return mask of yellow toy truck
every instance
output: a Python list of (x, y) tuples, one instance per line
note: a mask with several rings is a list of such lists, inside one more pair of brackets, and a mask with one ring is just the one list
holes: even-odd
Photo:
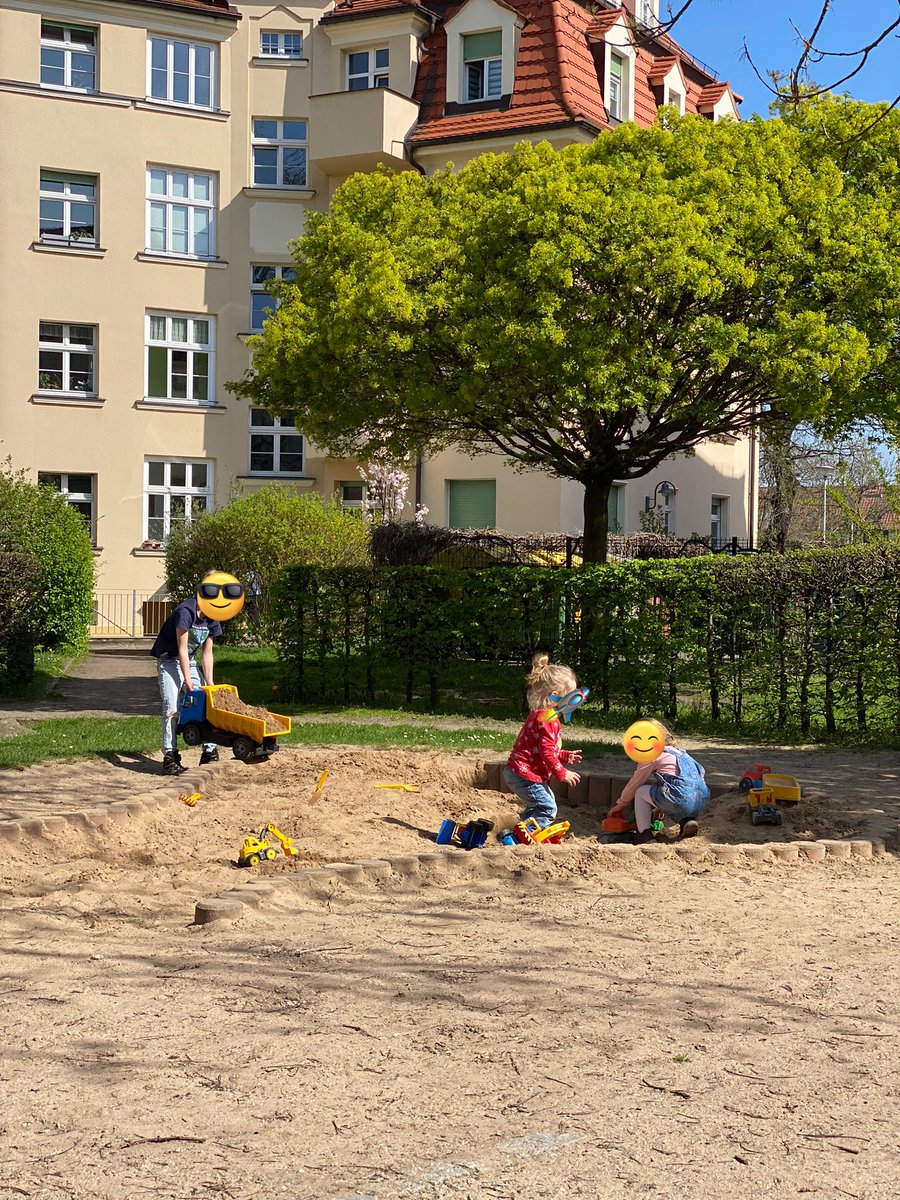
[(236, 865), (240, 867), (254, 867), (263, 861), (273, 861), (278, 853), (268, 840), (267, 835), (273, 837), (280, 845), (286, 857), (296, 856), (299, 852), (293, 844), (292, 839), (283, 834), (273, 823), (267, 823), (256, 837), (249, 835), (245, 838)]
[(266, 759), (278, 748), (276, 739), (291, 731), (291, 717), (270, 713), (283, 727), (277, 730), (268, 730), (266, 721), (252, 716), (233, 712), (216, 705), (216, 698), (223, 693), (232, 693), (237, 697), (237, 687), (226, 685), (204, 686), (186, 693), (182, 701), (176, 733), (180, 734), (189, 747), (209, 742), (231, 747), (234, 757), (244, 761)]

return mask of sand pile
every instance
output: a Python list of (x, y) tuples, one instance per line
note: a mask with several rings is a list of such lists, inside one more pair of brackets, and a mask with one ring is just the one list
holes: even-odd
[(263, 708), (250, 705), (241, 700), (237, 694), (226, 690), (216, 692), (215, 699), (215, 707), (237, 715), (245, 716), (264, 721), (266, 733), (274, 734), (285, 731), (290, 726), (283, 719)]

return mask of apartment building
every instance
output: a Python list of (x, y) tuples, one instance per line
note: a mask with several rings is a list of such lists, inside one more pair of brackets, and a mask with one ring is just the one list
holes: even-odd
[[(657, 0), (617, 7), (564, 0), (469, 0), (465, 3), (421, 4), (412, 0), (345, 0), (318, 6), (206, 0), (0, 0), (0, 173), (8, 194), (0, 225), (0, 287), (6, 291), (0, 335), (4, 388), (0, 403), (0, 456), (63, 492), (89, 522), (96, 547), (100, 590), (153, 594), (162, 585), (164, 545), (172, 527), (226, 501), (233, 490), (276, 480), (359, 504), (362, 486), (354, 463), (325, 457), (291, 422), (236, 401), (223, 386), (248, 369), (248, 336), (261, 328), (271, 304), (268, 281), (291, 276), (290, 242), (349, 174), (383, 165), (429, 172), (529, 138), (558, 145), (588, 140), (621, 121), (651, 122), (662, 103), (717, 119), (738, 113), (732, 90), (665, 36), (653, 36)], [(582, 505), (578, 485), (510, 471), (499, 458), (447, 452), (423, 464), (416, 485), (433, 521), (457, 525), (495, 525), (515, 532), (579, 529)], [(614, 527), (633, 530), (649, 502), (674, 532), (747, 536), (755, 521), (754, 447), (741, 440), (702, 448), (694, 459), (673, 459), (662, 474), (619, 487), (610, 504)]]

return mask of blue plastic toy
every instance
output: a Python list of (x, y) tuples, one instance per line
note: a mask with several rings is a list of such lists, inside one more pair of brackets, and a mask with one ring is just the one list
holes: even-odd
[(464, 825), (459, 824), (451, 819), (444, 819), (441, 824), (435, 840), (437, 845), (457, 845), (466, 850), (470, 850), (483, 847), (486, 842), (488, 835), (493, 829), (493, 824), (490, 820), (481, 819), (473, 820)]

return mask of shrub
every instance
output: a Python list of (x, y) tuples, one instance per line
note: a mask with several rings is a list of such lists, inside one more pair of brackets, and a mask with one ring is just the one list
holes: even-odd
[(85, 643), (93, 612), (94, 562), (90, 533), (81, 515), (55, 490), (30, 483), (23, 472), (13, 472), (8, 463), (0, 465), (0, 548), (8, 553), (28, 555), (39, 562), (41, 575), (36, 591), (38, 598), (32, 616), (32, 632), (37, 645), (49, 648), (65, 645), (79, 646)]
[(31, 681), (34, 671), (34, 639), (33, 622), (41, 575), (41, 565), (36, 559), (29, 556), (0, 550), (0, 696)]
[(233, 498), (227, 505), (171, 533), (166, 552), (166, 583), (171, 595), (179, 598), (193, 595), (198, 582), (207, 571), (218, 569), (233, 574), (246, 584), (251, 572), (258, 579), (261, 593), (256, 604), (249, 595), (242, 615), (227, 624), (226, 631), (239, 635), (249, 629), (264, 639), (271, 638), (280, 618), (275, 583), (285, 566), (303, 564), (332, 568), (367, 564), (369, 530), (358, 514), (345, 512), (338, 505), (315, 494), (299, 496), (291, 488), (276, 484)]

